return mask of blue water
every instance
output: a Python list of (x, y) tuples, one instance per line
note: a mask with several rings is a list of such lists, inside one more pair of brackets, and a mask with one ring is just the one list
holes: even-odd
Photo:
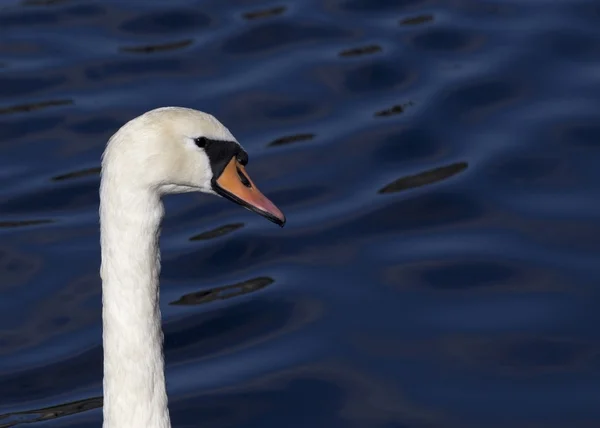
[(357, 427), (373, 428), (456, 427), (600, 427), (600, 0), (461, 0), (147, 1), (5, 0), (0, 11), (0, 426), (99, 427), (102, 418), (101, 285), (99, 280), (98, 177), (100, 155), (109, 136), (129, 119), (158, 106), (179, 105), (211, 112), (230, 128), (250, 154), (249, 172), (260, 187), (288, 216), (284, 230), (222, 199), (194, 194), (169, 196), (162, 238), (163, 266), (161, 293), (171, 414), (176, 427)]

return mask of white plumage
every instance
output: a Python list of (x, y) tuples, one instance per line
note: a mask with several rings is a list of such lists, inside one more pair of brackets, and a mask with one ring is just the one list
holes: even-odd
[[(198, 147), (193, 140), (199, 136), (218, 141), (237, 142), (229, 130), (212, 116), (195, 110), (173, 107), (167, 107), (150, 111), (130, 121), (110, 138), (103, 156), (100, 195), (100, 212), (102, 259), (104, 372), (104, 428), (168, 428), (170, 424), (164, 375), (163, 338), (159, 305), (159, 274), (160, 268), (159, 235), (163, 213), (161, 194), (197, 191), (215, 194), (215, 179), (209, 150)], [(241, 197), (237, 202), (263, 215), (278, 219), (279, 225), (286, 221), (283, 215), (255, 188), (236, 184), (229, 193)], [(239, 171), (244, 167), (232, 159)], [(229, 180), (239, 179), (232, 176)], [(227, 171), (221, 174), (233, 174)]]

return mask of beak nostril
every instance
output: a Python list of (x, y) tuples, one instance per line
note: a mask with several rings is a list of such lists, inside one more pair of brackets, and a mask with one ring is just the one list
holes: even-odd
[(246, 176), (240, 169), (240, 168), (236, 166), (236, 170), (239, 178), (243, 185), (249, 188), (251, 188), (252, 187), (250, 182), (248, 178)]

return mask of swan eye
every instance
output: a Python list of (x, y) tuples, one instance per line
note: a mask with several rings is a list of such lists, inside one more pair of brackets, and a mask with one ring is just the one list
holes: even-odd
[(208, 140), (206, 137), (198, 137), (194, 139), (194, 142), (199, 148), (203, 148), (207, 146)]
[(250, 182), (248, 178), (246, 176), (240, 169), (240, 168), (236, 166), (236, 170), (239, 178), (243, 185), (249, 188), (251, 188), (252, 187)]
[(248, 156), (246, 152), (244, 150), (237, 155), (237, 161), (242, 165), (246, 165), (248, 162)]

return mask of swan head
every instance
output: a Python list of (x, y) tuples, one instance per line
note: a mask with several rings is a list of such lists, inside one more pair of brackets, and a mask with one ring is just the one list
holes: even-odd
[(150, 111), (128, 122), (111, 137), (104, 152), (102, 164), (102, 182), (109, 181), (119, 186), (126, 184), (135, 190), (141, 188), (162, 194), (198, 191), (224, 197), (260, 215), (281, 226), (285, 224), (285, 216), (256, 186), (247, 173), (248, 154), (226, 127), (210, 114), (191, 109), (176, 107), (165, 107)]

